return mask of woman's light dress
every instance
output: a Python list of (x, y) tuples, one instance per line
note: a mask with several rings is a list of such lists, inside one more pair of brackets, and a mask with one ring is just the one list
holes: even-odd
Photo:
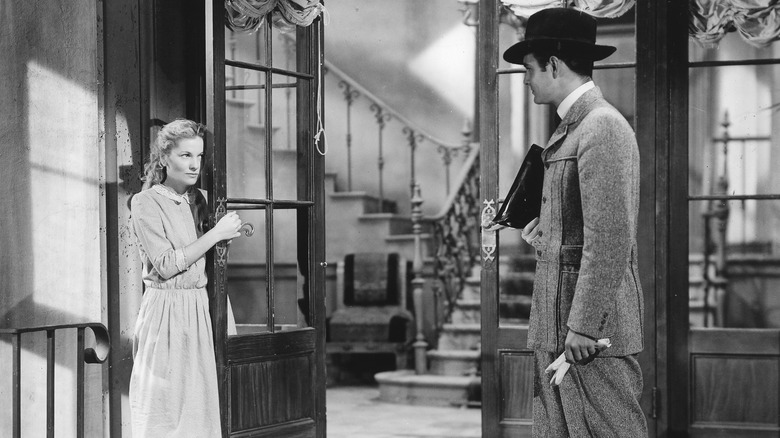
[(206, 288), (205, 255), (190, 265), (184, 248), (199, 238), (191, 208), (194, 203), (195, 191), (180, 195), (163, 185), (158, 184), (134, 196), (131, 203), (133, 228), (138, 240), (144, 271), (143, 278), (145, 289), (133, 339), (133, 366), (129, 391), (133, 436), (154, 438), (163, 437), (221, 437), (219, 402), (212, 330)]

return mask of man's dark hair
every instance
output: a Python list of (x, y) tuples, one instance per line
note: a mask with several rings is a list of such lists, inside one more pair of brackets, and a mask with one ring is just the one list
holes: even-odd
[(553, 55), (566, 64), (574, 73), (587, 77), (592, 77), (593, 67), (593, 61), (589, 59), (576, 57), (572, 55), (560, 53), (555, 51), (544, 51), (538, 50), (531, 53), (534, 57), (543, 71), (546, 70), (546, 66)]

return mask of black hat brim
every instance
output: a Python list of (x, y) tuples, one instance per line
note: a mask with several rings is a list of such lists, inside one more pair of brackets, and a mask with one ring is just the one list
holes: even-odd
[(537, 50), (549, 51), (572, 55), (581, 58), (585, 58), (594, 61), (598, 61), (606, 58), (611, 55), (616, 51), (616, 47), (604, 45), (599, 45), (581, 41), (565, 40), (560, 39), (536, 38), (538, 39), (526, 40), (517, 43), (507, 49), (503, 55), (503, 59), (509, 63), (518, 64), (523, 64), (523, 60), (526, 55)]

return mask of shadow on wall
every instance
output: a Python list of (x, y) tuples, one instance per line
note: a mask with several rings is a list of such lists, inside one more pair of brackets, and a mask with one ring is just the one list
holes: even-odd
[[(94, 2), (80, 0), (69, 3), (56, 11), (23, 2), (5, 2), (0, 14), (0, 52), (10, 54), (13, 60), (0, 65), (0, 77), (6, 78), (0, 86), (0, 99), (4, 104), (0, 125), (0, 173), (7, 177), (8, 190), (0, 191), (0, 207), (5, 212), (0, 233), (0, 246), (13, 249), (0, 255), (0, 277), (3, 281), (0, 303), (1, 324), (5, 326), (36, 325), (66, 322), (59, 319), (62, 315), (73, 314), (82, 319), (100, 320), (101, 267), (100, 246), (100, 140), (98, 135), (98, 75), (96, 63), (97, 11)], [(24, 303), (40, 303), (43, 307), (17, 304)]]
[[(100, 170), (104, 160), (100, 128), (99, 95), (101, 85), (98, 58), (99, 3), (89, 0), (62, 1), (54, 8), (17, 0), (0, 2), (0, 51), (5, 59), (0, 64), (0, 160), (3, 188), (0, 192), (0, 208), (3, 212), (0, 240), (0, 327), (7, 328), (102, 320), (102, 289), (103, 276), (101, 207), (105, 194)], [(46, 411), (46, 334), (22, 336), (22, 436), (44, 436), (46, 426), (41, 414)], [(67, 434), (75, 419), (73, 398), (75, 377), (75, 333), (64, 333), (55, 337), (56, 418), (57, 430)], [(87, 366), (85, 405), (89, 413), (86, 436), (102, 436), (102, 367)], [(9, 377), (0, 381), (0, 399), (10, 401), (10, 342), (4, 338), (0, 340), (0, 375)], [(10, 436), (10, 408), (0, 413), (0, 436)]]
[[(2, 112), (4, 116), (0, 118), (0, 173), (3, 177), (4, 190), (0, 190), (0, 208), (3, 212), (0, 230), (0, 247), (5, 248), (0, 254), (0, 277), (2, 281), (0, 288), (0, 327), (11, 327), (20, 322), (22, 318), (15, 318), (13, 313), (6, 310), (23, 298), (23, 291), (31, 294), (33, 282), (33, 258), (30, 250), (32, 230), (31, 216), (30, 171), (27, 151), (30, 150), (28, 132), (24, 127), (29, 126), (29, 112), (27, 94), (28, 85), (23, 63), (3, 62), (0, 66), (0, 77), (5, 78), (0, 83), (0, 101), (4, 102)], [(13, 53), (19, 50), (15, 43), (17, 30), (26, 23), (19, 22), (14, 15), (14, 2), (1, 2), (0, 7), (0, 53)]]

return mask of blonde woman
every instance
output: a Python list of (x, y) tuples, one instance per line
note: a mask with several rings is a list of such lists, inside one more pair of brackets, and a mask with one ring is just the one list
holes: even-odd
[(204, 232), (206, 202), (204, 194), (196, 187), (203, 161), (205, 126), (189, 120), (180, 119), (163, 126), (151, 150), (149, 162), (145, 165), (144, 190), (133, 197), (131, 202), (132, 224), (139, 246), (143, 267), (144, 293), (133, 339), (134, 361), (129, 390), (133, 437), (221, 437), (219, 402), (213, 341), (208, 298), (206, 290), (205, 253), (217, 243), (238, 237), (241, 221), (235, 212), (228, 213), (211, 229)]

